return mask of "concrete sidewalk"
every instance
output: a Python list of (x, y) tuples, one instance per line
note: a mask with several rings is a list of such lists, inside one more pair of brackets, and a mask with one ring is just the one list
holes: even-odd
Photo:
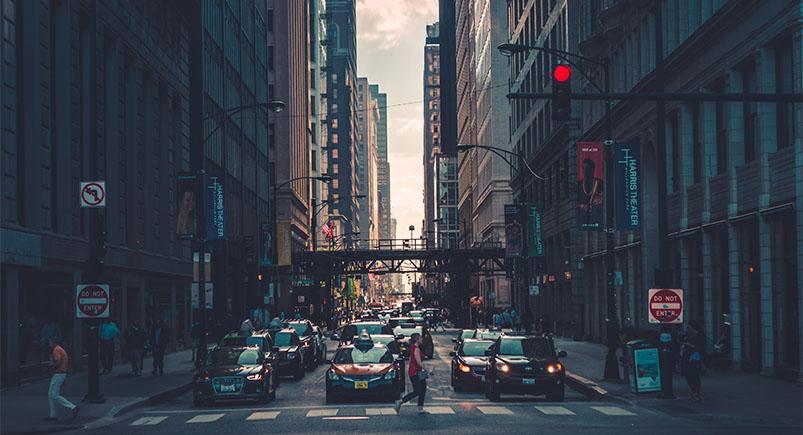
[(0, 394), (0, 433), (6, 434), (59, 432), (88, 426), (99, 427), (111, 421), (113, 417), (141, 405), (168, 399), (189, 390), (194, 369), (194, 364), (190, 362), (191, 350), (185, 350), (166, 355), (164, 376), (151, 376), (152, 358), (145, 358), (143, 374), (139, 376), (132, 376), (129, 364), (116, 364), (113, 373), (100, 376), (100, 391), (106, 402), (101, 404), (81, 402), (87, 391), (87, 375), (85, 371), (68, 375), (67, 380), (62, 389), (62, 395), (75, 404), (81, 407), (80, 414), (73, 420), (66, 408), (58, 407), (59, 421), (54, 423), (43, 421), (49, 414), (47, 396), (50, 379), (42, 380), (21, 386), (2, 390)]
[(641, 406), (672, 415), (705, 421), (722, 420), (771, 426), (780, 424), (800, 426), (803, 415), (802, 387), (789, 381), (757, 374), (734, 371), (709, 371), (702, 379), (702, 402), (695, 403), (690, 400), (691, 392), (684, 378), (676, 373), (673, 382), (676, 399), (657, 399), (657, 393), (631, 393), (626, 374), (620, 372), (621, 382), (602, 381), (607, 347), (598, 343), (575, 341), (565, 338), (555, 338), (556, 349), (567, 351), (568, 356), (562, 360), (567, 368), (567, 385), (576, 390), (593, 398), (623, 401), (632, 405)]

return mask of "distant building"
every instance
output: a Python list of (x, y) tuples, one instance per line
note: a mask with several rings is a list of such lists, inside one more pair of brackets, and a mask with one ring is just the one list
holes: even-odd
[(384, 239), (388, 239), (392, 238), (391, 225), (391, 186), (390, 167), (388, 159), (388, 141), (387, 94), (379, 91), (379, 85), (375, 84), (370, 85), (372, 97), (376, 102), (379, 114), (376, 124), (377, 138), (377, 181), (379, 194), (380, 238)]
[[(328, 170), (328, 154), (325, 149), (328, 137), (327, 120), (327, 75), (326, 48), (321, 42), (327, 39), (325, 18), (326, 10), (326, 0), (309, 0), (311, 23), (309, 31), (310, 50), (309, 69), (310, 128), (311, 162), (311, 173), (313, 177), (326, 174)], [(322, 229), (329, 219), (328, 192), (328, 183), (315, 180), (312, 184), (312, 203), (311, 218), (316, 220), (314, 227), (316, 232), (313, 236), (319, 248), (327, 245)]]
[(368, 78), (357, 78), (357, 87), (359, 100), (357, 117), (358, 121), (359, 165), (359, 193), (365, 197), (359, 199), (360, 209), (360, 239), (375, 240), (379, 238), (379, 229), (380, 225), (379, 206), (377, 140), (377, 124), (379, 117), (377, 103), (370, 91)]
[(424, 217), (422, 233), (432, 244), (435, 239), (435, 221), (437, 217), (436, 208), (435, 171), (434, 156), (440, 149), (440, 79), (439, 24), (435, 23), (426, 27), (427, 36), (424, 51), (423, 91), (424, 99), (424, 117), (423, 148), (424, 186), (423, 198), (424, 204)]

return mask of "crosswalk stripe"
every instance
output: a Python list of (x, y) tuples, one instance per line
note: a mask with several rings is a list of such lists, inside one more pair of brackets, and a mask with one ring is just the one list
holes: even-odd
[(591, 408), (605, 415), (612, 416), (634, 416), (635, 414), (627, 410), (618, 407), (612, 406), (592, 406)]
[(218, 414), (203, 414), (197, 415), (186, 422), (187, 423), (207, 423), (216, 421), (223, 417), (226, 414), (220, 413)]
[(394, 409), (392, 408), (366, 408), (365, 411), (366, 415), (370, 416), (387, 415), (395, 415), (396, 413)]
[(160, 423), (166, 419), (166, 416), (158, 416), (156, 417), (142, 417), (131, 423), (132, 426), (149, 425), (155, 425)]
[(577, 415), (573, 411), (561, 406), (534, 406), (537, 410), (547, 415)]
[(477, 409), (484, 414), (489, 415), (511, 415), (514, 413), (509, 409), (502, 406), (478, 406)]
[(337, 416), (339, 409), (314, 409), (309, 411), (306, 415), (306, 417), (328, 417)]
[(270, 420), (275, 419), (280, 413), (280, 411), (264, 411), (262, 412), (254, 412), (246, 418), (247, 421), (266, 420)]
[(453, 409), (451, 407), (447, 406), (426, 406), (425, 409), (429, 414), (453, 414), (455, 413)]

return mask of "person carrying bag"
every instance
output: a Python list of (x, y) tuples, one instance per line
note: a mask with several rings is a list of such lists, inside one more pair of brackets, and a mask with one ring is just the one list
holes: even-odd
[(424, 405), (427, 386), (425, 380), (429, 377), (429, 373), (425, 368), (423, 364), (423, 352), (420, 347), (420, 334), (415, 333), (410, 336), (411, 345), (410, 350), (410, 361), (408, 369), (408, 375), (413, 387), (413, 391), (404, 396), (402, 399), (395, 402), (395, 410), (398, 415), (401, 405), (411, 400), (416, 397), (418, 398), (418, 412), (425, 415)]

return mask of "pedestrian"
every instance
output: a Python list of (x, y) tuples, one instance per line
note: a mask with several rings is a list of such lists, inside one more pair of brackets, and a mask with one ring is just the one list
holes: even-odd
[(150, 345), (153, 355), (153, 368), (152, 372), (153, 376), (163, 375), (164, 363), (164, 354), (170, 339), (170, 333), (169, 328), (164, 325), (161, 319), (157, 319), (150, 335)]
[(254, 327), (252, 322), (250, 318), (246, 317), (241, 323), (239, 328), (241, 333), (249, 335), (251, 335), (254, 330)]
[(507, 308), (506, 307), (502, 313), (502, 327), (508, 329), (512, 328), (512, 317), (509, 309)]
[(69, 359), (67, 353), (58, 343), (58, 339), (54, 337), (50, 337), (48, 343), (51, 350), (51, 362), (52, 376), (48, 391), (49, 415), (45, 421), (57, 421), (56, 406), (57, 403), (71, 411), (72, 419), (76, 418), (81, 409), (61, 395), (61, 388), (65, 381), (69, 363)]
[(115, 344), (115, 339), (120, 335), (120, 331), (118, 327), (111, 317), (109, 317), (103, 321), (100, 327), (100, 357), (103, 368), (102, 374), (107, 374), (112, 372), (114, 358)]
[(130, 362), (132, 370), (132, 374), (136, 376), (140, 376), (143, 368), (142, 366), (142, 362), (145, 344), (147, 339), (146, 334), (140, 322), (137, 318), (126, 332), (125, 337), (126, 346), (128, 353), (128, 358)]
[(502, 317), (500, 313), (496, 312), (493, 316), (493, 325), (495, 329), (500, 329), (501, 327), (502, 321)]
[(411, 344), (408, 371), (408, 375), (414, 390), (395, 402), (395, 410), (398, 415), (401, 405), (417, 397), (418, 413), (427, 413), (424, 409), (424, 405), (427, 386), (426, 383), (429, 373), (426, 369), (423, 364), (424, 359), (422, 350), (420, 347), (420, 334), (414, 332), (409, 339)]
[(519, 332), (521, 329), (521, 320), (517, 311), (514, 307), (512, 310), (511, 308), (510, 314), (512, 322), (513, 327), (516, 332)]
[(699, 326), (694, 320), (689, 323), (689, 330), (686, 334), (681, 349), (681, 372), (687, 381), (692, 393), (692, 399), (695, 403), (701, 401), (700, 391), (701, 393), (701, 373), (703, 356), (705, 349), (705, 336), (703, 335)]
[(190, 362), (194, 362), (196, 359), (196, 351), (199, 346), (200, 342), (200, 324), (197, 320), (192, 323), (190, 330), (190, 336), (192, 341), (191, 358)]

